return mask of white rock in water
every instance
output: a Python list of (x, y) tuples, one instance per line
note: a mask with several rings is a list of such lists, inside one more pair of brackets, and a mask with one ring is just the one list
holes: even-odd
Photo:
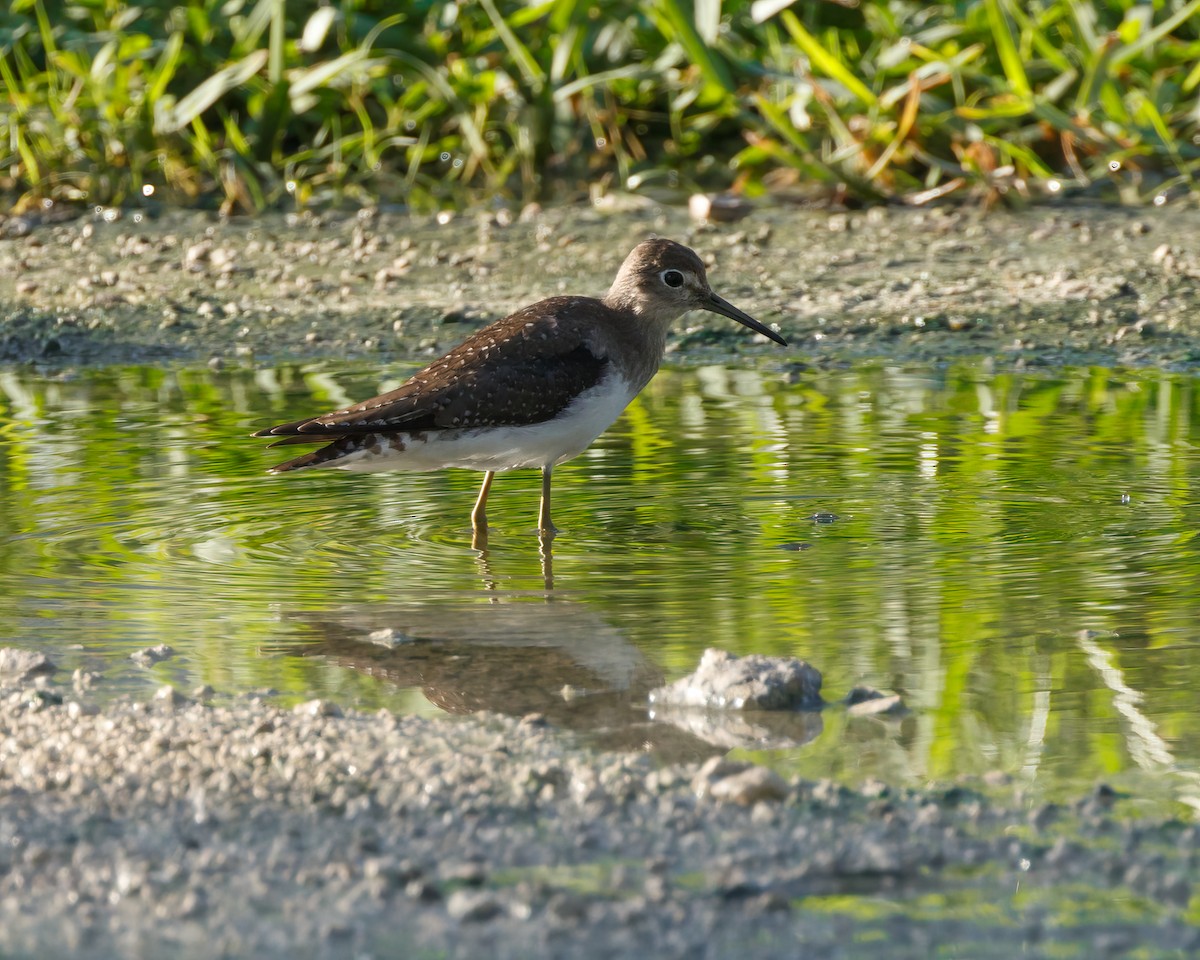
[(817, 709), (823, 704), (820, 694), (822, 680), (820, 672), (804, 661), (790, 657), (775, 657), (753, 654), (740, 658), (722, 650), (710, 648), (703, 655), (696, 672), (669, 685), (653, 690), (648, 697), (653, 704), (708, 708), (775, 710)]

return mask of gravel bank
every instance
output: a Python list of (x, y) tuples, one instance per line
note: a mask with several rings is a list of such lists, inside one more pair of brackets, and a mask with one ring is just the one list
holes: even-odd
[(164, 689), (152, 702), (93, 705), (79, 685), (55, 684), (42, 675), (0, 688), (0, 953), (6, 956), (507, 957), (794, 957), (876, 957), (885, 937), (887, 957), (970, 956), (1123, 956), (1135, 944), (1146, 957), (1200, 950), (1200, 932), (1188, 922), (1200, 829), (1178, 822), (1126, 821), (1127, 801), (1102, 788), (1073, 806), (1024, 809), (1012, 789), (975, 783), (926, 792), (898, 792), (878, 783), (856, 793), (829, 783), (777, 782), (723, 761), (658, 768), (644, 753), (593, 753), (539, 719), (479, 714), (460, 721), (349, 714), (321, 701), (286, 710), (253, 700), (212, 707)]

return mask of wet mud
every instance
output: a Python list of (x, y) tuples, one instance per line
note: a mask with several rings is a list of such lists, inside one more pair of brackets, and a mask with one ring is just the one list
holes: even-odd
[(300, 358), (418, 359), (448, 349), (476, 328), (536, 299), (562, 294), (602, 295), (629, 249), (650, 234), (668, 235), (696, 248), (708, 260), (713, 289), (789, 337), (792, 346), (784, 352), (739, 328), (696, 313), (681, 320), (668, 349), (687, 357), (763, 352), (770, 364), (829, 364), (867, 356), (932, 361), (980, 355), (1008, 365), (1158, 365), (1188, 369), (1200, 363), (1200, 210), (1047, 207), (1028, 212), (888, 209), (848, 212), (792, 208), (757, 211), (736, 224), (698, 225), (677, 209), (641, 207), (616, 213), (590, 208), (462, 214), (439, 222), (374, 210), (222, 221), (207, 214), (132, 212), (52, 223), (13, 217), (0, 225), (0, 361), (58, 366), (166, 361), (253, 364)]

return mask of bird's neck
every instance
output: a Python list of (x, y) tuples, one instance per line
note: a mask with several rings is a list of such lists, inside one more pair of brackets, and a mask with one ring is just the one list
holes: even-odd
[(674, 317), (648, 317), (625, 310), (618, 313), (611, 329), (612, 335), (605, 347), (609, 356), (620, 357), (620, 364), (630, 382), (639, 390), (654, 376), (665, 352), (666, 341), (670, 324)]

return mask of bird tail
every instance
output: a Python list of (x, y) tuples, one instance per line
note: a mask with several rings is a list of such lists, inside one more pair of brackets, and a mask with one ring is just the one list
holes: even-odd
[[(336, 462), (361, 451), (369, 449), (377, 445), (379, 439), (373, 434), (337, 437), (320, 449), (286, 461), (270, 468), (268, 472), (274, 474), (328, 465), (336, 465)], [(321, 442), (329, 438), (306, 436), (291, 436), (278, 440), (268, 446), (272, 447), (305, 443)]]

